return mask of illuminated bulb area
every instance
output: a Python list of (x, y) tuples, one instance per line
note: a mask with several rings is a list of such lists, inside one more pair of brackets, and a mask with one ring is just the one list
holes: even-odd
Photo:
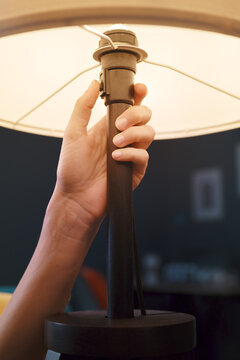
[[(17, 124), (18, 119), (48, 96), (81, 71), (97, 64), (92, 57), (94, 52), (98, 48), (99, 38), (77, 26), (72, 27), (43, 30), (0, 38), (0, 100), (0, 125), (18, 130), (59, 137), (62, 137), (77, 98), (83, 93), (93, 79), (99, 79), (100, 67), (80, 77), (45, 104)], [(136, 82), (144, 82), (148, 88), (148, 95), (143, 103), (150, 107), (153, 113), (151, 123), (157, 133), (156, 139), (192, 136), (239, 127), (240, 121), (240, 101), (227, 96), (166, 69), (143, 63), (139, 63), (137, 69)], [(174, 67), (240, 96), (240, 73), (239, 69), (240, 49), (240, 38), (201, 31), (159, 26), (129, 25), (129, 29), (136, 34), (141, 48), (147, 51), (149, 60), (166, 64)], [(90, 124), (90, 127), (101, 118), (107, 111), (100, 98), (94, 109)], [(93, 25), (97, 30), (102, 32), (109, 29), (109, 25)], [(119, 29), (119, 24), (115, 25)]]
[(113, 24), (115, 25), (111, 25), (108, 30), (130, 30), (125, 24)]

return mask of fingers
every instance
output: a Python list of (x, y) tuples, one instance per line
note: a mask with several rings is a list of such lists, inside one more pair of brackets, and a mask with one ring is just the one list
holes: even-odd
[(118, 147), (125, 147), (131, 144), (132, 144), (133, 147), (147, 149), (153, 140), (155, 135), (155, 133), (152, 127), (150, 126), (133, 126), (135, 127), (131, 127), (120, 133), (113, 138), (113, 143)]
[(98, 81), (94, 80), (84, 94), (78, 99), (76, 103), (68, 125), (66, 131), (69, 134), (74, 136), (74, 134), (79, 137), (79, 133), (81, 133), (85, 134), (87, 131), (87, 127), (91, 114), (93, 108), (95, 104), (99, 94), (99, 85)]
[(132, 162), (133, 164), (133, 174), (134, 172), (133, 181), (133, 188), (134, 188), (138, 185), (145, 173), (148, 164), (149, 156), (147, 151), (143, 149), (129, 148), (125, 148), (120, 150), (121, 149), (115, 150), (112, 154), (114, 160), (128, 162)]
[(131, 126), (137, 125), (141, 125), (145, 124), (150, 120), (151, 116), (151, 111), (145, 106), (141, 106), (141, 103), (147, 93), (147, 89), (145, 85), (138, 83), (140, 84), (135, 84), (134, 89), (134, 103), (135, 105), (126, 110), (116, 121), (116, 127), (121, 131), (125, 130), (126, 129)]
[[(146, 150), (153, 140), (155, 135), (154, 129), (150, 126), (146, 125), (151, 117), (151, 111), (148, 107), (140, 105), (142, 100), (145, 97), (147, 90), (144, 84), (137, 84), (135, 87), (135, 106), (128, 108), (116, 121), (116, 126), (121, 132), (113, 138), (113, 142), (119, 149), (113, 151), (112, 155), (113, 159), (120, 161), (130, 161), (134, 163), (135, 172), (143, 177), (148, 161), (148, 154)], [(132, 147), (126, 147), (132, 144)]]
[(118, 130), (122, 131), (132, 126), (137, 125), (144, 125), (150, 120), (151, 116), (151, 111), (148, 107), (138, 105), (140, 106), (134, 106), (127, 109), (116, 121), (116, 126)]
[(147, 94), (147, 87), (143, 84), (139, 83), (134, 85), (134, 104), (137, 105), (141, 105), (141, 103), (144, 98)]
[(141, 105), (142, 100), (144, 99), (147, 94), (147, 87), (143, 84), (135, 84), (134, 87), (134, 104), (137, 105)]
[(145, 85), (140, 83), (134, 85), (134, 103), (135, 105), (126, 110), (116, 121), (116, 127), (121, 131), (122, 131), (131, 126), (143, 124), (145, 124), (150, 120), (151, 116), (151, 111), (145, 106), (140, 106), (142, 101), (146, 95), (147, 93), (147, 89)]
[(116, 160), (122, 161), (133, 162), (136, 164), (140, 164), (147, 163), (149, 158), (149, 156), (147, 151), (143, 149), (139, 149), (128, 147), (130, 148), (126, 148), (119, 150), (119, 149), (114, 151), (112, 154), (113, 158)]
[[(121, 147), (118, 149), (112, 152), (112, 156), (114, 160), (121, 161), (125, 162), (125, 161), (133, 163), (133, 189), (138, 185), (145, 173), (148, 163), (149, 156), (146, 150), (151, 143), (154, 137), (155, 133), (151, 126), (135, 126), (137, 127), (132, 127), (119, 134), (114, 137), (113, 141), (117, 147)], [(122, 147), (132, 144), (135, 147), (127, 147), (121, 148)]]

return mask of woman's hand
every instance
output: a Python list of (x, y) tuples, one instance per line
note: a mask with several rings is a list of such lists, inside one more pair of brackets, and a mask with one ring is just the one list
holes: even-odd
[[(107, 140), (106, 117), (102, 119), (93, 127), (87, 132), (87, 126), (91, 115), (91, 111), (99, 95), (99, 82), (93, 81), (86, 92), (77, 101), (67, 128), (64, 137), (62, 149), (57, 174), (57, 181), (56, 190), (66, 197), (75, 204), (75, 211), (78, 206), (82, 221), (89, 225), (97, 221), (101, 221), (105, 213), (106, 203), (106, 144)], [(115, 160), (120, 161), (129, 161), (133, 162), (133, 189), (139, 184), (145, 173), (148, 161), (148, 154), (146, 150), (154, 138), (154, 131), (151, 127), (146, 125), (150, 119), (151, 115), (151, 111), (145, 106), (141, 106), (141, 102), (146, 95), (147, 90), (145, 86), (141, 84), (137, 84), (134, 88), (134, 95), (135, 105), (124, 112), (116, 121), (116, 127), (122, 132), (114, 137), (113, 142), (119, 149), (114, 151), (112, 155)]]

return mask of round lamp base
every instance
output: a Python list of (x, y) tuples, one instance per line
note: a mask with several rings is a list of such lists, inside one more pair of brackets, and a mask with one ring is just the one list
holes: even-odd
[(50, 317), (46, 320), (45, 331), (45, 340), (47, 348), (62, 354), (73, 355), (84, 358), (116, 358), (120, 359), (147, 358), (155, 357), (162, 358), (187, 353), (194, 349), (196, 342), (196, 329), (195, 318), (188, 314), (160, 311), (148, 310), (146, 316), (142, 316), (138, 310), (135, 310), (135, 317), (124, 319), (107, 319), (105, 311), (85, 311), (61, 314)]

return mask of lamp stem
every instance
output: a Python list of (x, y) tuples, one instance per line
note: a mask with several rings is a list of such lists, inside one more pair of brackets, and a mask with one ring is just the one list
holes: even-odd
[(107, 314), (109, 318), (128, 318), (133, 317), (133, 244), (132, 199), (132, 168), (131, 163), (120, 163), (112, 159), (112, 151), (116, 148), (113, 144), (112, 139), (118, 132), (115, 126), (115, 119), (130, 106), (128, 104), (120, 103), (110, 104), (107, 108), (108, 130), (107, 162), (108, 176), (108, 205), (108, 252), (107, 256), (108, 278), (108, 310)]
[(108, 136), (107, 149), (107, 204), (108, 226), (108, 251), (107, 258), (108, 280), (108, 309), (107, 314), (108, 318), (116, 319), (123, 318), (130, 318), (134, 317), (133, 285), (133, 241), (134, 237), (133, 226), (132, 181), (132, 163), (114, 161), (112, 157), (112, 152), (117, 149), (113, 142), (113, 137), (120, 132), (115, 125), (116, 119), (134, 103), (134, 77), (136, 70), (136, 66), (138, 59), (137, 46), (137, 40), (135, 34), (129, 31), (123, 30), (112, 30), (104, 33), (113, 39), (116, 43), (127, 43), (128, 47), (119, 49), (112, 49), (104, 38), (100, 40), (100, 46), (97, 52), (102, 69), (100, 76), (101, 96), (105, 101), (107, 108)]

